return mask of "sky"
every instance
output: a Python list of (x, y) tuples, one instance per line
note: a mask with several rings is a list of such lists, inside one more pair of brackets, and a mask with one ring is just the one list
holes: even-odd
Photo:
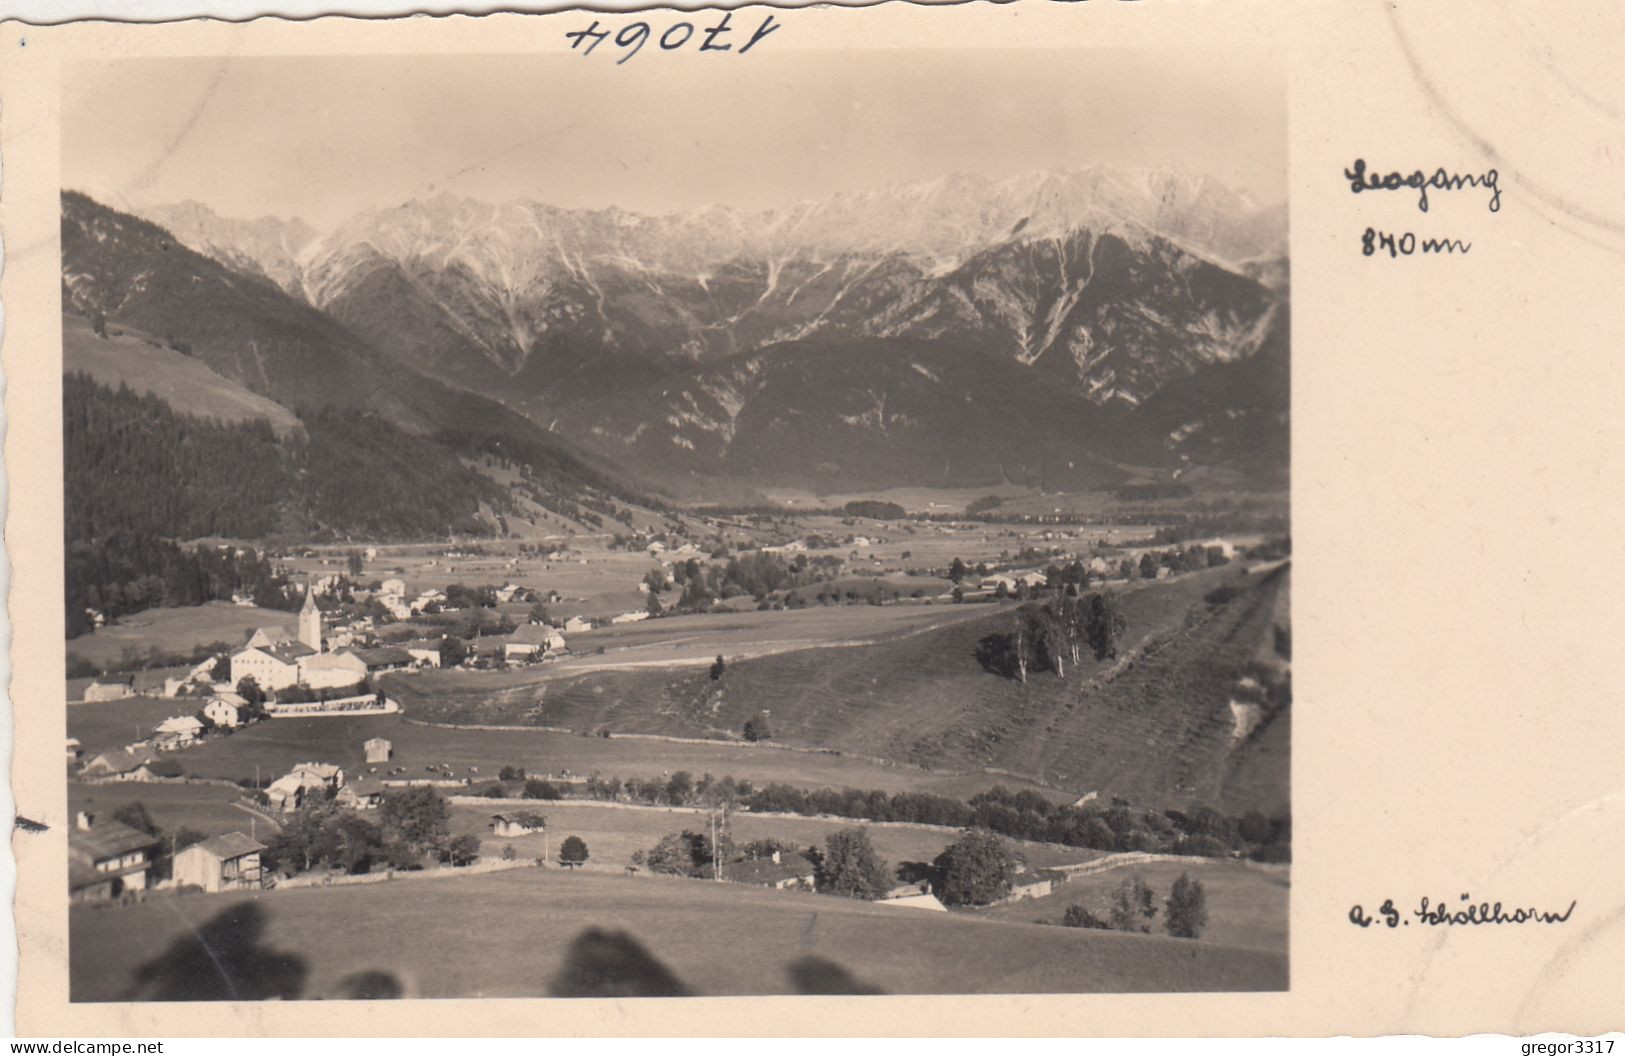
[(770, 53), (772, 61), (685, 62), (679, 53), (629, 61), (611, 77), (578, 54), (105, 60), (75, 70), (63, 97), (63, 183), (129, 209), (193, 199), (231, 217), (297, 216), (324, 230), (361, 211), (446, 192), (493, 201), (526, 198), (570, 208), (618, 207), (655, 215), (713, 203), (755, 209), (967, 171), (993, 177), (1098, 163), (1134, 168), (1177, 164), (1218, 179), (1265, 205), (1284, 201), (1286, 182), (1285, 74), (1258, 55), (1218, 49), (1058, 49), (1047, 51), (867, 51)]

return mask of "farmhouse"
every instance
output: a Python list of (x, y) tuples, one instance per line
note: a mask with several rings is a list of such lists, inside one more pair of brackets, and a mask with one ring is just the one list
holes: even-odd
[(592, 622), (578, 615), (570, 617), (565, 624), (563, 630), (569, 633), (578, 633), (587, 631), (592, 628)]
[(76, 762), (81, 759), (83, 752), (82, 744), (77, 738), (71, 737), (66, 738), (66, 758), (68, 762)]
[(82, 699), (86, 702), (103, 702), (124, 699), (134, 695), (133, 684), (129, 681), (94, 681), (84, 689)]
[(776, 850), (770, 858), (747, 860), (729, 864), (722, 871), (723, 879), (732, 882), (764, 886), (780, 890), (804, 889), (813, 890), (815, 883), (815, 870), (812, 862), (798, 852), (784, 857)]
[(243, 705), (218, 696), (209, 701), (202, 709), (203, 716), (219, 728), (235, 728), (244, 724)]
[(297, 765), (287, 774), (273, 782), (265, 791), (271, 809), (285, 813), (296, 811), (308, 798), (325, 796), (338, 790), (344, 785), (344, 771), (333, 764), (302, 763)]
[(377, 763), (388, 762), (392, 755), (392, 743), (387, 739), (380, 737), (374, 737), (364, 742), (363, 746), (366, 763)]
[(492, 815), (492, 827), (494, 834), (499, 837), (513, 837), (522, 836), (546, 830), (545, 816), (531, 812), (518, 812)]
[(191, 716), (167, 718), (155, 728), (152, 742), (159, 750), (170, 750), (188, 747), (196, 743), (201, 737), (205, 728), (200, 720)]
[(142, 891), (149, 887), (150, 851), (159, 843), (155, 837), (115, 821), (100, 821), (88, 812), (77, 814), (75, 828), (69, 833), (70, 867), (69, 876), (70, 896), (73, 901), (105, 901), (120, 897), (127, 892)]
[(207, 892), (217, 892), (225, 890), (258, 890), (261, 886), (261, 856), (264, 846), (241, 832), (233, 831), (189, 846), (176, 854), (173, 863), (173, 874), (177, 886), (196, 886)]
[(504, 644), (504, 658), (508, 660), (530, 660), (538, 658), (550, 651), (556, 651), (565, 648), (565, 639), (559, 631), (549, 625), (531, 623), (517, 628)]
[(363, 776), (346, 783), (337, 793), (335, 800), (339, 805), (356, 810), (368, 810), (376, 808), (381, 803), (385, 789), (383, 783), (374, 778)]
[(150, 781), (155, 779), (150, 767), (155, 760), (150, 753), (121, 750), (110, 750), (94, 757), (81, 769), (81, 777), (87, 780), (112, 781)]

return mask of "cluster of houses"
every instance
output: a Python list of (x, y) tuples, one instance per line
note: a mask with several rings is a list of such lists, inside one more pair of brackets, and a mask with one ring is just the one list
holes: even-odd
[(252, 634), (241, 650), (230, 657), (231, 681), (237, 685), (247, 676), (263, 689), (273, 692), (299, 685), (318, 690), (355, 686), (373, 675), (423, 666), (440, 666), (439, 645), (428, 643), (399, 647), (362, 648), (350, 646), (330, 650), (323, 634), (322, 616), (309, 589), (300, 613), (296, 637), (279, 627), (261, 627)]
[[(158, 886), (154, 874), (160, 842), (156, 836), (111, 819), (105, 820), (81, 810), (69, 835), (69, 893), (72, 902), (109, 902), (141, 897), (145, 892)], [(210, 892), (259, 889), (263, 883), (260, 856), (265, 847), (247, 835), (234, 831), (209, 838), (181, 849), (173, 856), (171, 886), (183, 889), (191, 887)]]

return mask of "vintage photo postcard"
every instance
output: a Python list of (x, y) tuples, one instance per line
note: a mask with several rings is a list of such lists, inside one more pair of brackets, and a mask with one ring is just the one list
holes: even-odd
[[(532, 1033), (540, 1007), (560, 1033), (1168, 1033), (1591, 1032), (1621, 1025), (1615, 968), (1625, 951), (1617, 592), (1605, 587), (1617, 525), (1625, 96), (1578, 20), (1454, 5), (1013, 5), (797, 10), (764, 7), (370, 21), (8, 24), (0, 32), (0, 145), (18, 889), (23, 1034)], [(1484, 101), (1487, 63), (1516, 100)]]

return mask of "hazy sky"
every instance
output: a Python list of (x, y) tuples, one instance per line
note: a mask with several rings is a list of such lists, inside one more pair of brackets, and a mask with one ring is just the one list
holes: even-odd
[(1262, 57), (1218, 49), (1146, 52), (1074, 49), (1049, 51), (763, 52), (762, 60), (686, 61), (680, 55), (642, 54), (612, 72), (578, 55), (443, 57), (176, 59), (107, 61), (77, 70), (63, 101), (63, 183), (135, 207), (192, 198), (230, 217), (299, 216), (322, 229), (362, 210), (445, 192), (493, 200), (526, 197), (572, 208), (615, 205), (642, 212), (666, 212), (712, 202), (754, 208), (964, 171), (997, 176), (1098, 162), (1135, 168), (1178, 163), (1248, 192), (1263, 205), (1285, 199), (1285, 77)]

